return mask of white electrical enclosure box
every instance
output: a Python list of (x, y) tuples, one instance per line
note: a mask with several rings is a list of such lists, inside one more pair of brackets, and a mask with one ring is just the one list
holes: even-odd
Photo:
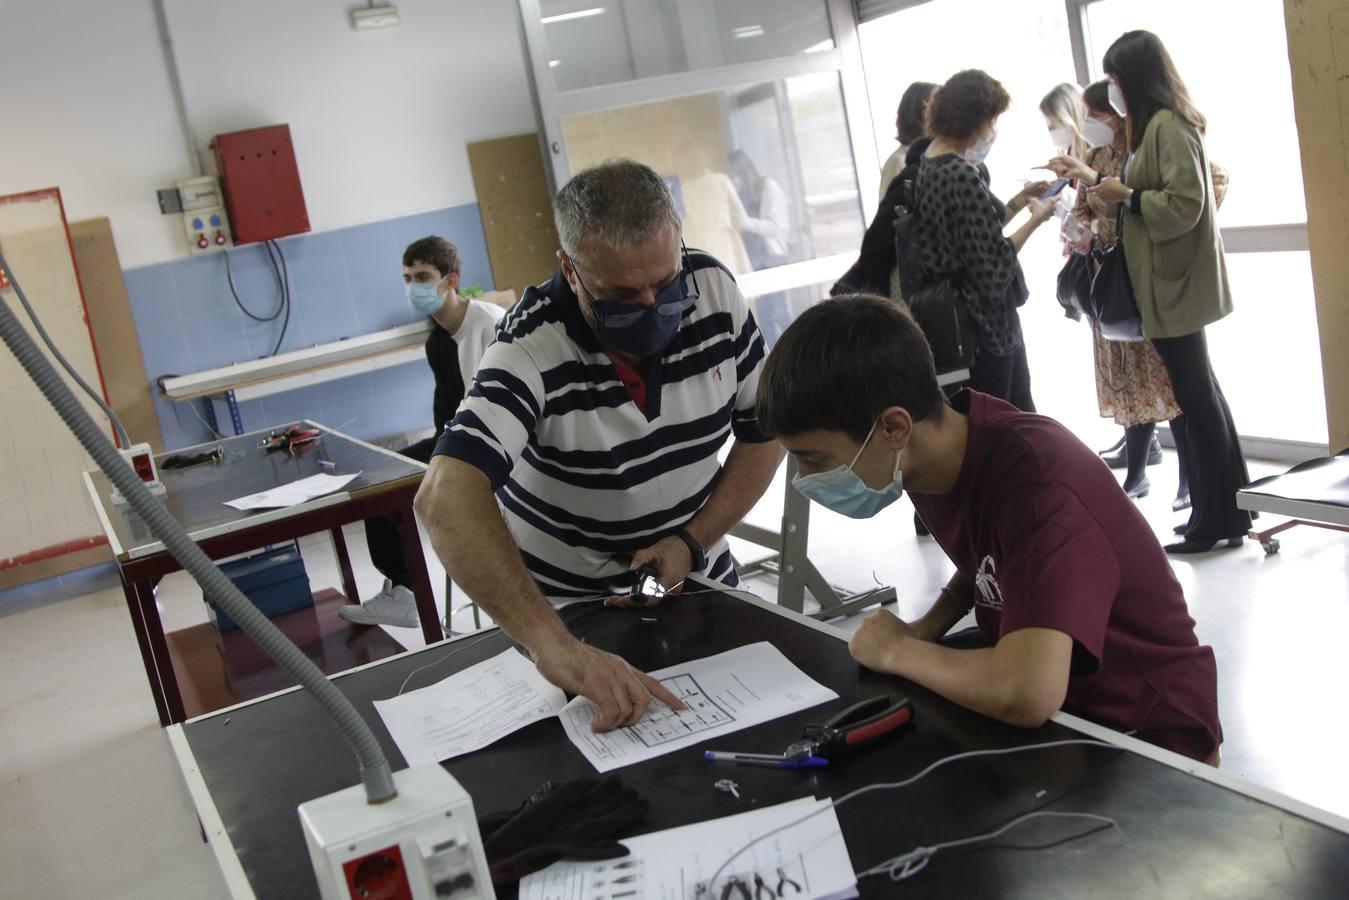
[(440, 764), (427, 764), (393, 773), (398, 796), (382, 804), (369, 804), (363, 788), (359, 785), (301, 804), (298, 811), (323, 900), (357, 900), (368, 897), (419, 900), (496, 900), (471, 797)]

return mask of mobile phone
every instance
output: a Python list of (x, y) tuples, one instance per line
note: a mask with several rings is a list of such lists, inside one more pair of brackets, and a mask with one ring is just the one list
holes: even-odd
[(1042, 196), (1042, 199), (1049, 199), (1054, 197), (1062, 191), (1068, 184), (1071, 179), (1065, 178), (1059, 178), (1052, 182), (1046, 191)]

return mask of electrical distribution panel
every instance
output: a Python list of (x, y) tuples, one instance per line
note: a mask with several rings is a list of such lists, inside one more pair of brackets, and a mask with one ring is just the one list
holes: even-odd
[(288, 124), (217, 135), (211, 142), (223, 186), (225, 200), (236, 243), (246, 244), (310, 231), (310, 226)]
[(177, 181), (176, 185), (182, 209), (181, 214), (189, 252), (193, 255), (226, 248), (231, 245), (229, 223), (220, 190), (219, 180), (211, 175)]

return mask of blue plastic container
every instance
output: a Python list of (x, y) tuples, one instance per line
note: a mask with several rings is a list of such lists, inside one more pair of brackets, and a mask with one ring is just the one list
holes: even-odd
[[(220, 568), (260, 611), (270, 618), (300, 609), (313, 606), (313, 597), (302, 557), (296, 545), (290, 544), (244, 558), (221, 564)], [(213, 603), (207, 601), (213, 620), (220, 632), (238, 629), (237, 623)]]

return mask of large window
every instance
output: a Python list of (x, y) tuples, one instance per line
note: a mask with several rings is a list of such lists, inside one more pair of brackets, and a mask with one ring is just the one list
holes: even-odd
[(799, 310), (803, 291), (825, 295), (816, 285), (845, 271), (859, 247), (877, 178), (861, 65), (849, 0), (520, 0), (554, 179), (560, 185), (575, 172), (608, 158), (624, 156), (646, 163), (666, 178), (679, 202), (687, 245), (710, 252), (739, 277), (746, 295), (772, 297), (764, 308)]
[[(877, 153), (882, 159), (894, 149), (894, 110), (906, 86), (915, 80), (941, 82), (960, 69), (980, 67), (1002, 82), (1013, 98), (988, 161), (994, 192), (1006, 200), (1049, 157), (1050, 141), (1037, 104), (1056, 83), (1078, 80), (1070, 18), (1082, 10), (1085, 77), (1101, 78), (1101, 56), (1118, 35), (1143, 27), (1160, 35), (1208, 121), (1207, 140), (1212, 158), (1229, 172), (1230, 187), (1217, 221), (1224, 232), (1236, 313), (1209, 329), (1211, 355), (1240, 431), (1245, 435), (1319, 443), (1327, 442), (1324, 394), (1309, 261), (1305, 248), (1305, 211), (1298, 139), (1294, 119), (1282, 4), (1271, 1), (1237, 6), (1215, 0), (1019, 0), (935, 0), (859, 26)], [(1022, 314), (1037, 405), (1089, 441), (1109, 442), (1119, 429), (1097, 415), (1090, 336), (1085, 326), (1065, 319), (1054, 299), (1055, 276), (1064, 261), (1056, 227), (1043, 227), (1020, 253), (1032, 295)], [(957, 29), (954, 23), (993, 22), (999, 27)]]
[[(1328, 440), (1324, 390), (1309, 253), (1284, 251), (1287, 230), (1269, 227), (1306, 223), (1306, 213), (1282, 3), (1264, 2), (1235, 5), (1209, 0), (1098, 0), (1086, 6), (1092, 76), (1099, 76), (1102, 56), (1116, 37), (1129, 30), (1144, 28), (1160, 36), (1208, 123), (1206, 137), (1211, 158), (1229, 172), (1229, 190), (1217, 219), (1229, 242), (1228, 265), (1236, 312), (1209, 330), (1210, 354), (1241, 434), (1322, 444)], [(1234, 246), (1251, 252), (1230, 252)]]

